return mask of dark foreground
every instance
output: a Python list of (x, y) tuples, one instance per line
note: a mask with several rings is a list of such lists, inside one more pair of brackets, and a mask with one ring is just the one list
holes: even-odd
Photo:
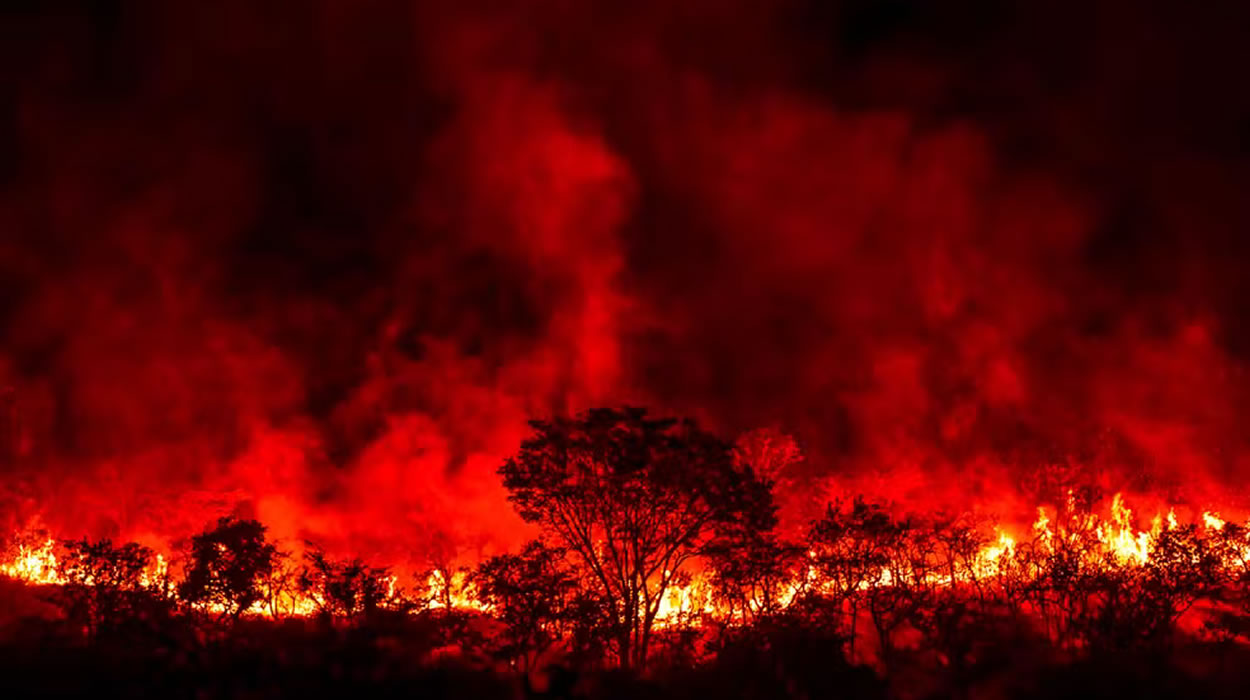
[(1250, 656), (1244, 648), (1194, 644), (1163, 655), (1134, 652), (1065, 661), (1043, 658), (1032, 649), (998, 649), (995, 657), (953, 679), (948, 669), (902, 664), (888, 678), (865, 666), (853, 666), (814, 645), (807, 649), (735, 648), (705, 660), (679, 665), (661, 664), (646, 674), (552, 664), (530, 675), (512, 671), (452, 645), (431, 648), (435, 640), (411, 629), (405, 636), (368, 630), (316, 630), (307, 625), (256, 624), (227, 639), (190, 641), (183, 646), (72, 643), (50, 632), (45, 622), (28, 620), (5, 629), (7, 638), (0, 646), (0, 682), (5, 697), (139, 698), (298, 698), (321, 697), (402, 698), (941, 698), (1243, 698), (1250, 683)]

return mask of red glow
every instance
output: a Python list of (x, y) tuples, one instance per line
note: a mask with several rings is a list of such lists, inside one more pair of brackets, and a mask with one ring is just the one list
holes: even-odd
[[(359, 556), (404, 575), (452, 569), (517, 549), (535, 534), (513, 511), (495, 471), (528, 434), (527, 419), (631, 402), (698, 419), (771, 466), (786, 535), (801, 531), (835, 498), (868, 493), (902, 512), (970, 514), (996, 521), (986, 553), (1026, 539), (1040, 507), (1057, 509), (1074, 488), (1124, 494), (1141, 521), (1117, 523), (1120, 552), (1173, 508), (1183, 524), (1212, 513), (1239, 522), (1247, 507), (1245, 284), (1241, 170), (1200, 148), (1136, 155), (1119, 140), (1131, 117), (1166, 119), (1132, 101), (1104, 116), (1099, 85), (1119, 85), (1129, 69), (1093, 50), (1090, 83), (1014, 112), (964, 95), (980, 82), (1043, 83), (1026, 65), (968, 78), (960, 60), (920, 62), (924, 47), (888, 47), (856, 58), (798, 30), (791, 5), (731, 12), (707, 1), (680, 12), (660, 3), (604, 19), (572, 2), (514, 9), (438, 10), (417, 3), (385, 19), (346, 3), (326, 2), (277, 35), (246, 2), (207, 18), (197, 10), (160, 9), (149, 24), (124, 16), (136, 57), (119, 50), (111, 89), (86, 49), (17, 46), (32, 68), (15, 97), (14, 135), (21, 146), (0, 198), (1, 329), (0, 536), (13, 534), (8, 573), (47, 583), (43, 537), (132, 540), (168, 556), (218, 516), (256, 518), (297, 551), (309, 540), (336, 557)], [(81, 29), (49, 21), (35, 33), (54, 47)], [(693, 596), (676, 610), (703, 610)]]

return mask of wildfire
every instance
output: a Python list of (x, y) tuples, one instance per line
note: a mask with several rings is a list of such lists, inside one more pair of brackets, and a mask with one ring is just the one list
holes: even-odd
[(56, 542), (51, 537), (35, 548), (23, 543), (18, 544), (11, 558), (0, 564), (0, 572), (9, 577), (34, 584), (45, 585), (58, 584), (64, 582), (59, 573), (55, 551)]
[(1225, 522), (1216, 514), (1209, 512), (1204, 512), (1202, 516), (1205, 526), (1209, 529), (1218, 531), (1223, 529)]
[[(1148, 566), (1161, 533), (1176, 530), (1182, 525), (1173, 509), (1155, 514), (1147, 529), (1137, 529), (1134, 514), (1120, 493), (1113, 496), (1105, 518), (1078, 508), (1071, 494), (1063, 509), (1039, 507), (1031, 529), (1031, 546), (1047, 554), (1083, 541), (1096, 542), (1095, 548), (1081, 550), (1088, 566), (1102, 566), (1107, 560), (1126, 567)], [(698, 569), (668, 588), (654, 616), (658, 627), (673, 626), (705, 616), (732, 619), (758, 610), (759, 601), (747, 602), (747, 610), (731, 609), (715, 599), (710, 572)], [(1020, 551), (1021, 540), (1003, 528), (994, 528), (993, 534), (960, 569), (944, 572), (935, 567), (921, 579), (910, 581), (936, 587), (954, 587), (992, 579), (1011, 570)], [(0, 575), (31, 584), (52, 586), (67, 584), (57, 553), (57, 540), (47, 537), (18, 536), (0, 564)], [(451, 570), (435, 569), (417, 587), (427, 609), (455, 609), (489, 613), (491, 607), (476, 598), (468, 569)], [(243, 614), (275, 618), (312, 616), (325, 608), (325, 602), (315, 593), (269, 586), (262, 597)], [(808, 551), (802, 573), (776, 593), (774, 602), (783, 608), (806, 590), (822, 591), (831, 584), (821, 579), (813, 563), (817, 553)], [(140, 587), (174, 596), (169, 559), (157, 553), (138, 579)], [(862, 591), (905, 585), (889, 567), (882, 567), (877, 575), (870, 575), (856, 585)], [(1228, 523), (1214, 511), (1204, 511), (1194, 524), (1209, 535), (1223, 532)], [(386, 600), (394, 600), (399, 591), (399, 577), (392, 574), (385, 577)], [(1226, 555), (1250, 560), (1250, 538), (1242, 546)], [(203, 609), (219, 613), (226, 612), (221, 606), (208, 605)], [(919, 558), (934, 557), (934, 552), (914, 552)]]
[[(57, 586), (70, 583), (62, 572), (57, 550), (57, 541), (52, 538), (37, 539), (38, 544), (30, 544), (31, 537), (16, 537), (7, 557), (0, 561), (0, 575), (34, 585)], [(326, 602), (316, 591), (303, 591), (267, 583), (261, 585), (262, 597), (244, 611), (244, 616), (273, 618), (313, 616), (325, 608)], [(139, 588), (177, 598), (171, 578), (170, 561), (162, 553), (156, 553), (138, 577)], [(385, 578), (385, 600), (394, 600), (398, 594), (398, 576), (390, 575)], [(225, 614), (229, 609), (221, 603), (212, 602), (196, 605), (199, 609), (215, 614)], [(451, 597), (453, 607), (471, 607), (477, 603), (461, 592)], [(87, 585), (95, 585), (90, 576), (81, 581)], [(430, 583), (433, 592), (434, 580), (432, 576)], [(456, 583), (463, 583), (463, 576)]]
[[(1154, 548), (1162, 532), (1177, 530), (1181, 525), (1174, 508), (1151, 518), (1149, 529), (1138, 530), (1133, 512), (1119, 493), (1113, 495), (1106, 518), (1078, 509), (1074, 495), (1070, 493), (1064, 512), (1038, 507), (1037, 516), (1032, 525), (1032, 544), (1043, 553), (1054, 553), (1058, 547), (1076, 544), (1082, 537), (1091, 536), (1099, 544), (1096, 548), (1083, 550), (1084, 564), (1093, 567), (1103, 566), (1108, 559), (1121, 566), (1143, 567), (1151, 563)], [(952, 573), (930, 572), (916, 583), (939, 587), (955, 587), (1006, 574), (1015, 566), (1019, 543), (1016, 537), (1004, 530), (995, 527), (993, 538), (978, 550), (965, 566)], [(673, 624), (692, 615), (705, 614), (732, 617), (743, 613), (718, 608), (707, 594), (709, 583), (706, 572), (697, 572), (686, 585), (672, 587), (660, 607), (657, 622), (663, 625)], [(808, 551), (808, 568), (798, 581), (785, 586), (778, 597), (782, 608), (804, 590), (822, 590), (829, 587), (829, 582), (822, 581), (810, 562), (816, 553)], [(889, 567), (883, 567), (877, 574), (868, 576), (856, 586), (861, 591), (905, 585)], [(1201, 514), (1199, 525), (1208, 535), (1219, 532), (1227, 525), (1224, 520), (1210, 510)], [(1243, 560), (1250, 559), (1250, 531), (1244, 546), (1228, 555)], [(914, 552), (917, 557), (933, 557), (933, 552)], [(1236, 566), (1239, 562), (1225, 561), (1220, 564), (1227, 567)]]
[[(436, 569), (428, 574), (425, 581), (426, 606), (431, 609), (459, 609), (487, 611), (488, 607), (472, 595), (472, 587), (469, 582), (467, 571), (459, 570), (450, 572), (440, 569)], [(390, 582), (391, 590), (394, 590), (396, 578), (391, 576)]]
[(684, 585), (676, 585), (671, 587), (660, 603), (656, 615), (657, 625), (661, 627), (676, 625), (694, 616), (705, 614), (714, 614), (718, 611), (710, 593), (710, 584), (706, 572), (700, 572)]
[(167, 561), (163, 555), (159, 553), (155, 555), (154, 562), (151, 566), (144, 570), (140, 576), (140, 585), (144, 588), (152, 588), (165, 585), (169, 580), (169, 566)]

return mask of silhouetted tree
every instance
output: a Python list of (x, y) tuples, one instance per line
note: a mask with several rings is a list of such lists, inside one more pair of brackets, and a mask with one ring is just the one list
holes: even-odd
[(782, 541), (772, 533), (767, 532), (726, 540), (719, 540), (710, 547), (705, 557), (709, 566), (714, 595), (727, 615), (745, 624), (775, 615), (799, 596), (805, 580), (804, 547)]
[(388, 603), (392, 597), (392, 581), (388, 569), (369, 566), (358, 558), (347, 561), (336, 561), (329, 558), (322, 551), (314, 549), (305, 553), (305, 564), (297, 578), (298, 591), (312, 598), (326, 616), (357, 622), (367, 618)]
[(856, 497), (848, 508), (840, 501), (829, 505), (823, 518), (812, 525), (808, 535), (809, 557), (820, 584), (818, 593), (832, 602), (834, 609), (847, 611), (843, 624), (850, 646), (850, 657), (855, 658), (856, 624), (862, 604), (860, 593), (878, 581), (890, 560), (892, 544), (897, 535), (893, 519), (884, 506)]
[(749, 431), (739, 436), (730, 450), (736, 465), (750, 467), (761, 477), (776, 483), (788, 479), (784, 472), (792, 465), (803, 460), (802, 452), (792, 437), (772, 428), (763, 428)]
[(1034, 570), (1027, 592), (1029, 608), (1041, 623), (1047, 637), (1064, 649), (1074, 650), (1088, 647), (1091, 634), (1098, 634), (1100, 609), (1105, 603), (1117, 604), (1103, 597), (1104, 592), (1117, 597), (1125, 590), (1121, 580), (1125, 572), (1113, 553), (1107, 550), (1100, 536), (1097, 518), (1091, 513), (1095, 498), (1077, 491), (1056, 515), (1055, 532), (1037, 535), (1032, 548)]
[(140, 606), (139, 598), (147, 595), (145, 588), (145, 573), (152, 556), (152, 550), (132, 542), (115, 547), (108, 538), (95, 542), (85, 539), (62, 541), (63, 552), (57, 563), (57, 569), (64, 582), (54, 599), (64, 610), (69, 620), (81, 622), (89, 637), (96, 637), (103, 629), (114, 628), (138, 617)]
[(1222, 584), (1210, 596), (1217, 605), (1211, 610), (1212, 616), (1204, 623), (1205, 629), (1223, 642), (1250, 641), (1250, 545), (1250, 528), (1230, 522), (1225, 524), (1209, 538), (1208, 545), (1221, 563), (1220, 574)]
[(773, 490), (782, 471), (802, 458), (792, 438), (773, 430), (756, 430), (739, 437), (732, 449), (732, 457), (736, 468), (755, 474), (764, 488), (737, 516), (721, 524), (701, 555), (711, 576), (709, 593), (719, 605), (726, 622), (750, 624), (753, 620), (774, 615), (785, 605), (796, 598), (804, 573), (803, 546), (784, 541), (774, 532), (777, 522)]
[[(975, 659), (983, 653), (984, 645), (996, 643), (1009, 634), (1010, 627), (1004, 630), (997, 587), (1003, 570), (997, 566), (987, 570), (983, 556), (989, 543), (983, 523), (966, 516), (956, 518), (940, 515), (921, 524), (924, 535), (913, 540), (911, 545), (919, 550), (917, 559), (924, 562), (914, 579), (923, 592), (912, 599), (920, 603), (908, 623), (922, 634), (924, 646), (934, 654), (953, 695), (963, 695), (971, 682)], [(1003, 550), (999, 557), (1008, 555)]]
[(935, 574), (929, 554), (933, 548), (931, 534), (915, 517), (891, 518), (891, 520), (862, 534), (876, 539), (884, 557), (885, 565), (879, 576), (869, 578), (862, 592), (862, 598), (877, 639), (879, 660), (888, 673), (893, 670), (896, 650), (896, 637), (900, 630), (913, 623), (923, 609), (930, 604), (936, 587)]
[(1121, 554), (1107, 544), (1106, 526), (1090, 513), (1090, 504), (1072, 497), (1060, 516), (1055, 533), (1041, 535), (1033, 544), (1034, 575), (1026, 594), (1033, 612), (1043, 624), (1049, 638), (1063, 648), (1099, 652), (1119, 652), (1141, 647), (1163, 652), (1170, 646), (1178, 619), (1203, 597), (1216, 597), (1225, 589), (1227, 552), (1221, 549), (1219, 537), (1211, 538), (1202, 534), (1195, 525), (1157, 526), (1142, 545), (1147, 556)]
[(219, 610), (223, 616), (236, 620), (253, 605), (265, 599), (264, 581), (273, 571), (279, 559), (278, 549), (265, 539), (266, 527), (254, 520), (240, 520), (230, 516), (218, 519), (216, 526), (192, 537), (188, 566), (185, 577), (178, 587), (179, 596), (186, 602)]
[(622, 667), (644, 667), (655, 619), (664, 597), (689, 560), (702, 554), (716, 532), (772, 506), (769, 486), (748, 467), (736, 467), (727, 444), (688, 421), (648, 418), (643, 408), (597, 409), (576, 417), (532, 422), (536, 434), (524, 442), (519, 454), (499, 468), (506, 488), (523, 519), (539, 524), (548, 535), (567, 548), (584, 565), (586, 582), (598, 588), (609, 614), (607, 629)]
[(449, 612), (456, 608), (457, 602), (471, 597), (473, 588), (472, 571), (469, 567), (453, 565), (449, 560), (442, 560), (434, 563), (427, 569), (418, 573), (416, 578), (425, 585), (421, 602), (425, 609)]
[(1227, 582), (1223, 572), (1219, 549), (1201, 535), (1197, 526), (1192, 524), (1165, 529), (1152, 536), (1149, 560), (1138, 570), (1135, 582), (1135, 594), (1122, 613), (1127, 622), (1123, 645), (1144, 644), (1154, 648), (1171, 648), (1179, 619), (1201, 599), (1217, 597)]
[(300, 588), (300, 576), (303, 572), (303, 566), (297, 563), (289, 553), (278, 550), (275, 555), (273, 567), (261, 577), (260, 586), (262, 597), (258, 604), (274, 619), (297, 614), (302, 596)]
[(578, 585), (576, 575), (567, 562), (564, 550), (549, 547), (539, 541), (531, 541), (520, 554), (507, 554), (491, 557), (480, 564), (473, 575), (478, 599), (489, 607), (491, 614), (505, 626), (496, 652), (503, 658), (520, 661), (522, 670), (529, 670), (537, 659), (556, 642), (571, 634), (576, 615), (575, 601)]

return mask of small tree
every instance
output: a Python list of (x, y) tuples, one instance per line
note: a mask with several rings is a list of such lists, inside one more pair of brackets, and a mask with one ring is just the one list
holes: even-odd
[(536, 434), (522, 444), (519, 454), (499, 468), (510, 498), (524, 519), (539, 524), (550, 537), (567, 548), (584, 567), (586, 582), (597, 588), (607, 608), (609, 632), (621, 667), (644, 667), (655, 619), (666, 594), (689, 560), (700, 555), (717, 532), (772, 506), (769, 485), (748, 467), (736, 466), (727, 444), (688, 421), (648, 418), (643, 408), (597, 409), (576, 417), (532, 422)]
[(845, 610), (847, 619), (843, 622), (850, 646), (849, 654), (854, 659), (856, 638), (855, 629), (860, 607), (860, 592), (877, 582), (889, 562), (891, 541), (894, 537), (894, 523), (888, 511), (881, 505), (867, 502), (858, 496), (848, 509), (840, 501), (828, 505), (824, 517), (813, 524), (808, 533), (809, 558), (820, 583), (815, 593), (830, 600), (836, 610)]
[(505, 658), (520, 661), (523, 670), (528, 670), (545, 651), (572, 631), (576, 620), (576, 594), (578, 586), (576, 575), (568, 564), (563, 550), (549, 547), (539, 541), (531, 541), (519, 555), (506, 554), (492, 557), (479, 565), (473, 576), (478, 598), (505, 627), (498, 653)]
[(739, 465), (748, 465), (759, 475), (776, 482), (786, 478), (785, 471), (793, 465), (803, 460), (802, 452), (792, 437), (775, 429), (765, 428), (750, 431), (738, 437), (731, 450), (734, 461)]
[(304, 572), (302, 566), (296, 562), (290, 554), (279, 550), (276, 554), (273, 567), (261, 577), (259, 587), (262, 593), (262, 598), (253, 608), (259, 605), (270, 617), (277, 618), (297, 614), (302, 608), (302, 592), (300, 588), (300, 574)]
[(781, 541), (771, 533), (762, 533), (754, 536), (719, 542), (710, 548), (707, 557), (710, 567), (714, 595), (730, 618), (746, 625), (776, 615), (801, 595), (800, 587), (804, 584), (804, 547)]
[(68, 619), (80, 621), (89, 637), (96, 638), (104, 629), (112, 629), (137, 617), (139, 598), (147, 593), (144, 588), (144, 573), (151, 559), (152, 550), (132, 542), (116, 547), (107, 538), (93, 543), (85, 538), (81, 540), (67, 540), (62, 543), (63, 554), (57, 564), (57, 570), (64, 582), (55, 600), (66, 613)]
[(1190, 524), (1162, 530), (1152, 534), (1149, 560), (1133, 571), (1127, 595), (1104, 595), (1099, 641), (1114, 649), (1141, 647), (1165, 651), (1171, 649), (1179, 618), (1201, 599), (1216, 595), (1225, 582), (1217, 552), (1200, 534), (1197, 525)]
[(336, 561), (329, 559), (321, 550), (311, 550), (305, 554), (305, 564), (297, 579), (300, 592), (313, 598), (319, 605), (323, 614), (351, 621), (359, 621), (367, 618), (389, 602), (391, 596), (391, 579), (388, 569), (368, 566), (359, 558), (348, 561)]
[(984, 534), (986, 523), (969, 516), (955, 517), (940, 514), (935, 518), (922, 523), (920, 533), (913, 544), (921, 549), (917, 558), (927, 562), (918, 569), (928, 574), (918, 580), (913, 577), (913, 585), (924, 591), (913, 599), (921, 603), (908, 623), (923, 636), (924, 642), (942, 661), (950, 687), (962, 692), (970, 682), (975, 661), (983, 645), (995, 643), (1003, 634), (996, 618), (988, 612), (997, 604), (995, 584), (1002, 569), (986, 566), (983, 555), (990, 541)]
[(272, 574), (279, 559), (277, 548), (265, 539), (266, 527), (257, 521), (223, 517), (218, 520), (216, 526), (192, 538), (188, 567), (185, 578), (178, 587), (179, 596), (190, 604), (203, 606), (235, 621), (255, 604), (265, 599), (265, 580)]
[(1211, 618), (1204, 623), (1207, 632), (1222, 641), (1227, 642), (1250, 640), (1250, 547), (1250, 531), (1244, 526), (1229, 521), (1210, 534), (1207, 544), (1222, 565), (1218, 572), (1223, 584), (1209, 596), (1215, 604), (1211, 612)]

